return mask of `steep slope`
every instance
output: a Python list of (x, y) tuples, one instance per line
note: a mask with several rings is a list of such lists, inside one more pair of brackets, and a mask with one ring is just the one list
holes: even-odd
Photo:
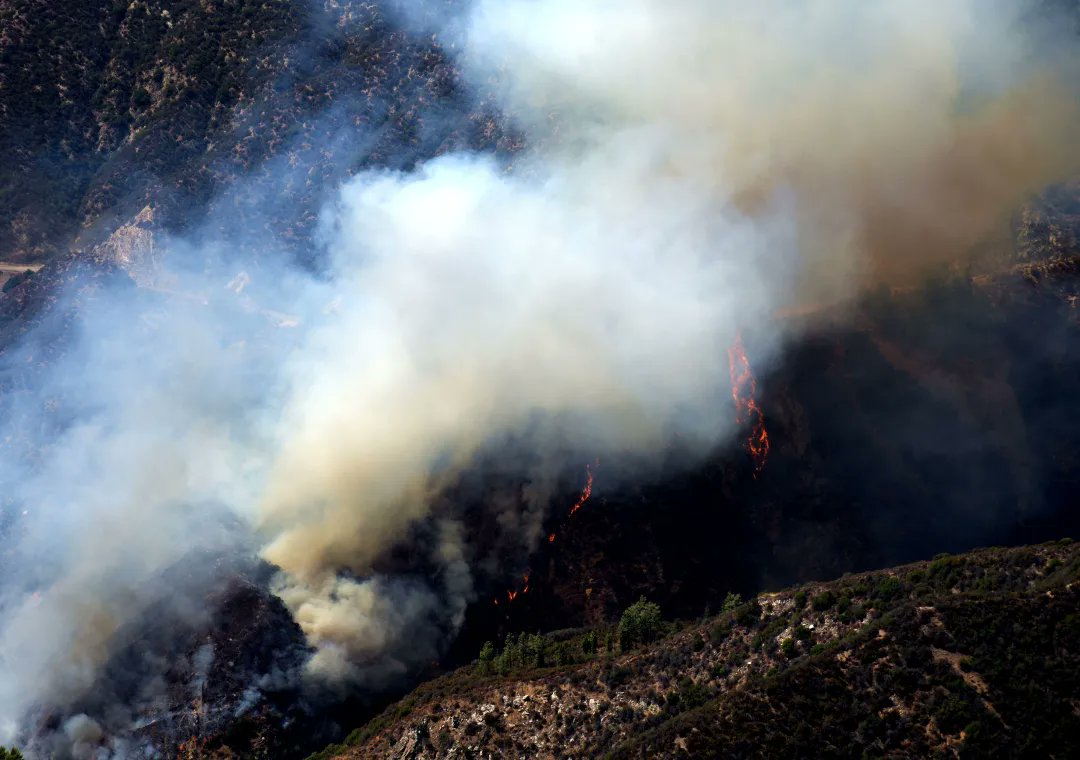
[(1080, 724), (1075, 701), (1076, 672), (1080, 672), (1080, 549), (1070, 541), (1015, 549), (989, 549), (762, 595), (714, 618), (676, 626), (676, 633), (640, 649), (616, 654), (611, 630), (574, 631), (510, 642), (510, 655), (470, 665), (425, 685), (351, 736), (347, 744), (327, 749), (319, 758), (535, 757), (539, 758), (656, 757), (985, 756), (1066, 756), (1080, 743)]
[[(460, 84), (454, 68), (441, 45), (403, 22), (393, 3), (292, 0), (100, 0), (77, 4), (31, 0), (2, 0), (0, 10), (0, 150), (8, 159), (0, 170), (0, 261), (43, 262), (74, 248), (90, 248), (149, 203), (157, 206), (159, 222), (166, 230), (198, 226), (212, 200), (226, 207), (230, 225), (275, 223), (281, 244), (294, 253), (302, 251), (323, 194), (360, 167), (404, 167), (456, 146), (493, 147), (503, 138), (502, 123)], [(273, 196), (274, 214), (259, 214), (253, 199)], [(240, 179), (250, 180), (241, 188), (231, 188)], [(439, 5), (444, 14), (453, 3)]]
[[(703, 462), (683, 462), (674, 451), (660, 474), (635, 480), (610, 459), (598, 469), (591, 502), (564, 527), (565, 512), (574, 499), (570, 490), (555, 503), (545, 532), (558, 531), (556, 543), (542, 543), (533, 556), (508, 558), (508, 582), (530, 567), (530, 593), (511, 607), (476, 604), (460, 653), (471, 657), (492, 630), (529, 630), (552, 625), (589, 625), (608, 620), (644, 593), (675, 615), (695, 615), (706, 604), (717, 605), (732, 588), (742, 593), (901, 563), (990, 543), (1013, 546), (1076, 533), (1075, 470), (1080, 450), (1074, 419), (1080, 333), (1075, 308), (1076, 258), (1045, 257), (985, 275), (945, 277), (925, 287), (904, 292), (868, 294), (854, 319), (830, 321), (826, 313), (774, 368), (759, 377), (760, 399), (773, 445), (766, 468), (754, 478), (747, 455), (734, 443)], [(492, 498), (501, 493), (493, 478), (477, 478), (488, 490), (475, 498)]]
[(284, 2), (114, 2), (110, 0), (73, 4), (7, 0), (0, 7), (4, 33), (0, 46), (0, 127), (5, 155), (12, 157), (0, 175), (0, 250), (13, 259), (42, 258), (61, 250), (72, 235), (92, 224), (130, 195), (141, 195), (149, 181), (161, 181), (181, 165), (204, 153), (207, 145), (249, 85), (242, 80), (255, 63), (252, 55), (269, 43), (300, 31), (300, 5)]

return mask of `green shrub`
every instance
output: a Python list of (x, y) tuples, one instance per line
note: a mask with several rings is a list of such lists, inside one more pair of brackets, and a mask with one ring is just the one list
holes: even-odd
[(618, 635), (620, 648), (625, 651), (642, 644), (656, 640), (660, 636), (662, 624), (661, 612), (659, 606), (647, 600), (642, 596), (623, 613), (618, 626)]
[(605, 681), (607, 685), (614, 688), (622, 685), (628, 682), (634, 673), (628, 668), (620, 666), (611, 669), (605, 675)]
[(482, 670), (487, 671), (490, 667), (495, 658), (496, 654), (494, 645), (490, 641), (486, 641), (483, 645), (479, 653), (479, 662)]
[(959, 733), (962, 728), (978, 717), (969, 703), (957, 695), (949, 695), (935, 710), (938, 725), (942, 733), (951, 735)]
[(902, 585), (898, 578), (894, 576), (888, 576), (879, 582), (875, 590), (875, 597), (882, 600), (890, 600), (899, 595), (902, 589)]
[(761, 609), (756, 599), (753, 599), (737, 608), (736, 613), (736, 622), (740, 625), (746, 627), (751, 627), (755, 625), (759, 622), (761, 614)]
[(152, 98), (149, 92), (145, 89), (141, 87), (136, 87), (132, 92), (131, 101), (132, 107), (136, 110), (143, 110), (149, 106), (152, 102)]
[(597, 649), (597, 637), (595, 631), (591, 631), (582, 638), (581, 647), (583, 654), (590, 656), (595, 654)]

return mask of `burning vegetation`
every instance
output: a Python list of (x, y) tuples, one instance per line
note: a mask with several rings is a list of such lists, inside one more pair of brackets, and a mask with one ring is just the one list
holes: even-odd
[(770, 442), (762, 411), (757, 400), (757, 382), (747, 357), (741, 334), (737, 334), (735, 340), (728, 350), (732, 397), (735, 407), (737, 424), (741, 426), (749, 425), (750, 430), (746, 443), (746, 448), (753, 460), (755, 478), (761, 473), (768, 457)]
[[(576, 514), (591, 497), (594, 479), (593, 467), (599, 467), (599, 459), (592, 464), (585, 467), (586, 481), (577, 499), (571, 507), (568, 514), (568, 519)], [(522, 581), (516, 589), (508, 589), (506, 593), (508, 603), (513, 602), (519, 595), (528, 593), (531, 574), (531, 568), (523, 574)], [(557, 537), (557, 531), (553, 531), (546, 537), (549, 544), (554, 543)], [(497, 597), (493, 600), (495, 605), (499, 606), (499, 598)]]

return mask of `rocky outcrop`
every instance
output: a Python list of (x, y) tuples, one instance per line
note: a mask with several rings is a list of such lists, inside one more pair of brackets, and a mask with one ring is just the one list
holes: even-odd
[(140, 286), (151, 286), (159, 282), (162, 272), (162, 255), (155, 241), (155, 216), (153, 207), (147, 205), (130, 221), (120, 226), (102, 243), (94, 247), (90, 254), (98, 265), (112, 265), (124, 271)]

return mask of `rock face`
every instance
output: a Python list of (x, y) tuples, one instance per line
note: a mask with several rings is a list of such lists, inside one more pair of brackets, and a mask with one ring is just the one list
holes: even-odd
[(1080, 633), (1075, 612), (1080, 586), (1080, 551), (1071, 543), (1008, 550), (992, 549), (761, 595), (714, 618), (679, 626), (669, 637), (631, 652), (589, 652), (589, 638), (610, 641), (610, 630), (565, 632), (526, 643), (520, 658), (473, 664), (425, 685), (352, 736), (346, 744), (324, 750), (322, 758), (590, 758), (595, 757), (892, 756), (1067, 755), (1080, 737), (1080, 719), (1073, 708), (1071, 682), (1080, 661)]
[(147, 206), (130, 221), (120, 226), (102, 243), (95, 247), (91, 253), (93, 260), (100, 265), (112, 265), (126, 272), (137, 285), (147, 287), (157, 284), (161, 276), (162, 261), (160, 252), (155, 243), (155, 215), (152, 206)]

